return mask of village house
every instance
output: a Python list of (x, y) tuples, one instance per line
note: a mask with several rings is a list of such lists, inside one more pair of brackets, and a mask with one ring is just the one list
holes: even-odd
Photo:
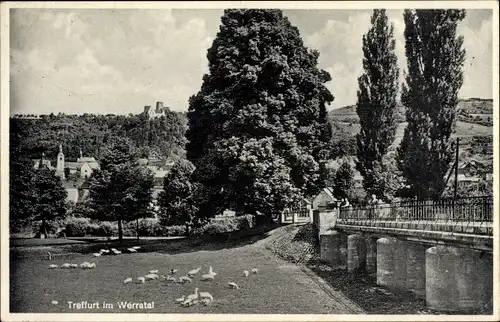
[(458, 174), (461, 174), (465, 176), (475, 176), (479, 173), (482, 173), (486, 171), (486, 166), (483, 162), (473, 159), (471, 159), (459, 165), (458, 170)]
[[(90, 177), (94, 170), (99, 169), (99, 163), (92, 157), (83, 157), (81, 149), (80, 152), (80, 156), (76, 162), (66, 162), (62, 147), (60, 144), (59, 148), (59, 152), (57, 156), (56, 167), (52, 167), (50, 160), (44, 159), (44, 154), (42, 154), (42, 158), (33, 160), (34, 164), (34, 168), (38, 169), (41, 161), (43, 166), (51, 170), (55, 170), (57, 176), (61, 178), (63, 185), (67, 192), (67, 201), (71, 201), (75, 203), (80, 202), (88, 195), (88, 190), (89, 188), (87, 179)], [(65, 169), (69, 169), (69, 175), (76, 175), (70, 180), (66, 176)]]
[(457, 177), (457, 182), (459, 187), (462, 186), (466, 186), (470, 184), (477, 183), (482, 179), (476, 176), (467, 176), (463, 174), (458, 174)]
[(333, 193), (333, 189), (331, 187), (327, 187), (322, 190), (321, 190), (319, 194), (314, 197), (312, 201), (312, 208), (315, 209), (321, 208), (325, 208), (329, 205), (337, 202), (338, 200), (334, 197)]
[(158, 155), (154, 154), (147, 158), (141, 158), (136, 161), (139, 165), (148, 169), (153, 173), (154, 181), (154, 185), (152, 195), (154, 204), (155, 204), (159, 194), (163, 189), (164, 178), (170, 171), (175, 162), (169, 159), (165, 161), (161, 159)]
[[(63, 174), (64, 172), (64, 168), (68, 168), (70, 174), (77, 174), (81, 178), (90, 178), (93, 171), (100, 168), (99, 164), (94, 157), (83, 157), (81, 149), (80, 152), (80, 156), (76, 162), (65, 162), (63, 166)], [(64, 158), (63, 161), (64, 163)]]
[(43, 158), (44, 154), (42, 152), (42, 158), (40, 159), (34, 159), (32, 160), (34, 164), (33, 168), (35, 169), (39, 169), (40, 167), (40, 162), (42, 162), (42, 164), (45, 168), (46, 167), (51, 170), (55, 170), (54, 169), (51, 164), (51, 161)]

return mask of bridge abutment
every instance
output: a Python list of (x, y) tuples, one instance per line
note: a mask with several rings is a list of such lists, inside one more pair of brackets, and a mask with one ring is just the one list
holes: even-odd
[(435, 246), (430, 248), (426, 252), (426, 301), (429, 308), (442, 311), (453, 311), (478, 310), (492, 302), (493, 296), (493, 285), (492, 264), (493, 260), (491, 254), (479, 251), (448, 246)]
[(407, 270), (406, 255), (407, 245), (402, 241), (392, 237), (388, 237), (384, 238), (377, 239), (377, 284), (392, 289), (406, 289)]
[(375, 273), (376, 275), (377, 269), (377, 238), (371, 237), (366, 237), (365, 241), (366, 243), (366, 273), (371, 274)]
[(425, 297), (426, 291), (426, 251), (428, 246), (415, 242), (404, 241), (405, 249), (405, 255), (402, 259), (406, 261), (406, 289), (412, 292), (421, 297)]
[(360, 234), (354, 234), (348, 236), (347, 241), (347, 272), (353, 273), (364, 272), (366, 268), (367, 253), (366, 250), (366, 241), (364, 236)]
[(338, 267), (344, 265), (345, 260), (342, 259), (344, 255), (341, 248), (341, 243), (342, 233), (335, 231), (330, 231), (324, 233), (320, 235), (320, 259), (324, 262), (328, 263), (332, 267)]

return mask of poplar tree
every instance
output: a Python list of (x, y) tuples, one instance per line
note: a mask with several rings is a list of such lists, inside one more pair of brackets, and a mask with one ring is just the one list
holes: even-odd
[(322, 160), (327, 157), (328, 142), (331, 138), (331, 129), (327, 120), (326, 106), (335, 98), (323, 84), (332, 79), (327, 72), (317, 68), (319, 53), (305, 47), (298, 31), (279, 10), (232, 9), (225, 10), (221, 20), (220, 30), (208, 52), (209, 72), (204, 76), (201, 90), (190, 99), (188, 117), (189, 125), (187, 133), (187, 158), (197, 167), (192, 178), (204, 186), (204, 202), (199, 206), (213, 215), (229, 207), (238, 212), (259, 215), (270, 219), (299, 198), (311, 196), (323, 187), (325, 178), (321, 176)]
[(455, 126), (458, 102), (458, 94), (463, 82), (463, 65), (465, 58), (465, 51), (463, 47), (463, 37), (457, 35), (457, 25), (464, 19), (466, 14), (465, 10), (452, 9), (446, 10), (408, 10), (404, 12), (407, 65), (408, 71), (402, 94), (402, 102), (406, 109), (406, 117), (408, 124), (405, 130), (403, 139), (398, 150), (398, 166), (402, 172), (410, 193), (418, 198), (435, 198), (441, 195), (445, 187), (445, 176), (449, 169), (453, 159), (454, 143), (451, 138)]
[(385, 9), (373, 10), (371, 21), (372, 26), (363, 37), (363, 63), (364, 73), (358, 78), (359, 88), (357, 94), (358, 99), (356, 109), (360, 122), (361, 129), (357, 137), (357, 169), (364, 178), (363, 183), (364, 189), (370, 194), (374, 194), (380, 197), (386, 197), (385, 185), (379, 172), (383, 170), (382, 161), (394, 140), (397, 127), (397, 100), (399, 71), (395, 49), (394, 28), (393, 23), (389, 24)]

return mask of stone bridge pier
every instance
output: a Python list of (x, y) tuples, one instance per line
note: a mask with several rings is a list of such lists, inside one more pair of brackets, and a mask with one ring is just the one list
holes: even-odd
[[(328, 230), (323, 227), (319, 235), (320, 253), (321, 259), (333, 267), (344, 269), (351, 273), (359, 273), (376, 274), (376, 283), (389, 289), (411, 291), (416, 295), (426, 299), (427, 306), (432, 309), (440, 311), (457, 312), (475, 310), (479, 310), (492, 303), (493, 295), (493, 257), (491, 252), (442, 244), (436, 245), (399, 238), (360, 233), (352, 233), (341, 230)], [(332, 220), (327, 221), (331, 224)]]

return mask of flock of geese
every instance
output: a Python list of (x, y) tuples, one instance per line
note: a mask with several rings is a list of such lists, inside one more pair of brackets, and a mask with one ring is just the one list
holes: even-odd
[[(169, 275), (158, 275), (160, 270), (150, 270), (148, 274), (136, 278), (136, 283), (143, 284), (147, 281), (156, 280), (182, 284), (188, 283), (192, 283), (195, 276), (203, 269), (199, 267), (189, 271), (184, 275), (177, 278), (175, 276), (178, 271), (178, 268), (171, 269)], [(208, 292), (199, 291), (199, 287), (195, 287), (194, 293), (176, 299), (175, 302), (187, 307), (200, 303), (206, 305), (210, 304), (215, 298)], [(60, 266), (53, 264), (48, 265), (50, 269), (60, 268), (64, 269), (69, 268), (78, 268), (89, 269), (96, 268), (96, 263), (84, 262), (80, 264), (65, 263)], [(93, 253), (92, 256), (97, 257), (108, 254), (119, 255), (123, 252), (112, 247), (111, 249), (101, 249), (99, 253)], [(217, 273), (213, 271), (212, 265), (210, 266), (207, 273), (203, 274), (200, 279), (202, 281), (213, 281)], [(250, 270), (252, 271), (244, 270), (243, 273), (243, 277), (248, 277), (251, 273), (255, 275), (259, 273), (257, 267)], [(134, 246), (123, 251), (130, 253), (135, 253), (142, 247), (138, 246)], [(228, 284), (229, 288), (235, 289), (239, 289), (239, 287), (236, 283), (229, 281)], [(133, 283), (133, 278), (129, 277), (124, 280), (124, 284)], [(50, 252), (47, 253), (48, 260), (52, 260), (52, 256)]]
[[(96, 268), (96, 263), (84, 262), (79, 265), (74, 263), (64, 263), (60, 266), (59, 266), (55, 264), (51, 264), (49, 265), (49, 269), (54, 269), (58, 268), (67, 269), (72, 269), (80, 267), (80, 268), (85, 269), (89, 269)], [(112, 249), (101, 249), (99, 253), (93, 253), (92, 256), (95, 257), (99, 257), (105, 254), (112, 254), (117, 255), (122, 254), (122, 251), (120, 251), (114, 248), (110, 248)], [(130, 253), (136, 253), (138, 249), (142, 248), (139, 246), (135, 246), (130, 248), (129, 249), (128, 247), (126, 251)], [(49, 261), (52, 260), (52, 254), (49, 252), (47, 252), (47, 257)]]
[[(159, 271), (157, 270), (150, 270), (149, 273), (143, 276), (137, 277), (136, 283), (143, 284), (147, 281), (156, 280), (165, 281), (182, 284), (187, 283), (192, 283), (194, 278), (200, 271), (201, 267), (189, 271), (184, 275), (177, 278), (175, 276), (179, 269), (171, 269), (169, 275), (158, 275)], [(188, 295), (184, 295), (174, 301), (177, 303), (187, 307), (200, 303), (206, 305), (210, 304), (214, 299), (213, 295), (208, 292), (200, 291), (198, 287), (196, 287), (193, 293)], [(212, 265), (210, 266), (208, 272), (202, 275), (200, 279), (202, 281), (213, 281), (217, 273), (213, 271)], [(231, 289), (239, 289), (239, 287), (236, 283), (229, 281), (228, 284)], [(132, 283), (134, 278), (129, 277), (124, 280), (124, 284)], [(243, 277), (248, 277), (251, 273), (247, 270), (243, 271)], [(251, 269), (252, 274), (258, 274), (258, 269), (256, 268)]]

